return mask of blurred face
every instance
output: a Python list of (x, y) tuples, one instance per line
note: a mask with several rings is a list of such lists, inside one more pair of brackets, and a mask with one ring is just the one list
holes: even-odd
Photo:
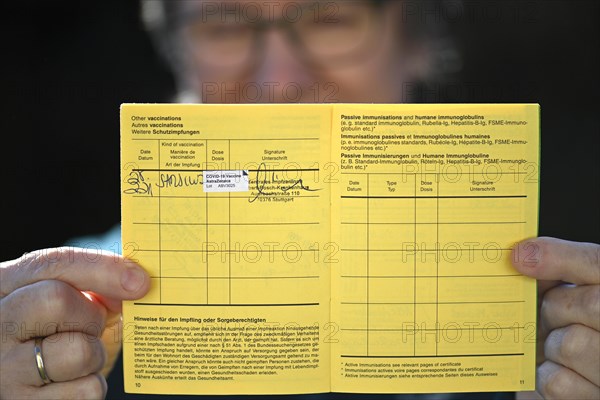
[(405, 43), (399, 22), (398, 1), (391, 1), (380, 4), (365, 0), (324, 1), (312, 0), (262, 0), (256, 1), (225, 0), (221, 1), (193, 1), (181, 3), (177, 36), (183, 47), (185, 67), (181, 81), (187, 91), (193, 91), (203, 103), (335, 102), (400, 102), (403, 82), (413, 79), (407, 60), (417, 56), (418, 50)]

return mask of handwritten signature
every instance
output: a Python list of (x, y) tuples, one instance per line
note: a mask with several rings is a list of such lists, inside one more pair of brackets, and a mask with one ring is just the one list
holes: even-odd
[(160, 188), (176, 187), (186, 187), (191, 186), (202, 185), (203, 183), (201, 179), (203, 174), (189, 175), (191, 176), (184, 176), (180, 173), (175, 174), (173, 173), (161, 173), (159, 178), (160, 182), (155, 185)]
[(148, 194), (152, 197), (152, 185), (146, 181), (143, 175), (142, 171), (136, 170), (130, 172), (125, 182), (132, 187), (124, 190), (124, 194)]
[[(302, 190), (312, 192), (322, 190), (320, 189), (312, 189), (307, 184), (306, 186), (301, 178), (296, 180), (290, 185), (283, 185), (275, 171), (271, 171), (269, 172), (265, 163), (261, 163), (257, 169), (256, 190), (256, 196), (249, 198), (249, 202), (251, 203), (255, 201), (261, 196), (277, 196), (278, 194), (285, 193), (293, 189)], [(270, 177), (270, 183), (276, 186), (274, 191), (266, 191), (265, 189), (269, 181), (269, 175)], [(283, 183), (288, 184), (287, 180)]]
[[(202, 179), (202, 174), (188, 175), (184, 175), (180, 173), (161, 173), (159, 176), (159, 182), (154, 184), (157, 188), (174, 188), (195, 186), (203, 184)], [(132, 170), (125, 181), (130, 186), (123, 191), (126, 194), (145, 194), (153, 196), (152, 185), (144, 176), (142, 170)]]

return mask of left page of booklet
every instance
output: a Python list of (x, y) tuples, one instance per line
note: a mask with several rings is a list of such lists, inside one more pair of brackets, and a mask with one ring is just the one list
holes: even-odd
[(151, 291), (141, 300), (124, 303), (123, 324), (125, 391), (132, 393), (180, 394), (245, 394), (325, 392), (330, 390), (330, 351), (323, 339), (330, 319), (330, 274), (326, 258), (336, 251), (330, 240), (330, 179), (335, 170), (330, 163), (331, 106), (316, 105), (272, 106), (248, 105), (200, 105), (126, 104), (121, 107), (122, 227), (123, 254), (143, 266), (152, 278)]

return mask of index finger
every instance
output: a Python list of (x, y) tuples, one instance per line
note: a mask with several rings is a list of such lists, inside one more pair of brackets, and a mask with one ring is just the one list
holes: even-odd
[(19, 288), (44, 280), (59, 280), (65, 282), (82, 291), (90, 291), (111, 299), (122, 300), (133, 300), (141, 297), (149, 290), (150, 280), (146, 272), (139, 265), (116, 254), (110, 252), (70, 247), (60, 247), (27, 253), (18, 259), (2, 263), (0, 267), (0, 298), (4, 297)]
[(518, 271), (525, 275), (541, 280), (550, 280), (561, 281), (579, 285), (590, 284), (600, 284), (600, 245), (592, 243), (573, 242), (549, 237), (541, 237), (520, 242), (513, 250), (513, 264)]

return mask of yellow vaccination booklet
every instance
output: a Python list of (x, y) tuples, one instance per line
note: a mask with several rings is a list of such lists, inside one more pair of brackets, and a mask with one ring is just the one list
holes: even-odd
[(371, 104), (275, 105), (218, 105), (124, 104), (121, 108), (121, 178), (123, 255), (145, 267), (152, 279), (151, 291), (143, 299), (123, 304), (125, 391), (132, 393), (183, 394), (280, 394), (330, 392), (391, 393), (515, 391), (535, 389), (536, 281), (520, 275), (510, 266), (514, 243), (537, 234), (540, 133), (538, 104), (375, 105)]

